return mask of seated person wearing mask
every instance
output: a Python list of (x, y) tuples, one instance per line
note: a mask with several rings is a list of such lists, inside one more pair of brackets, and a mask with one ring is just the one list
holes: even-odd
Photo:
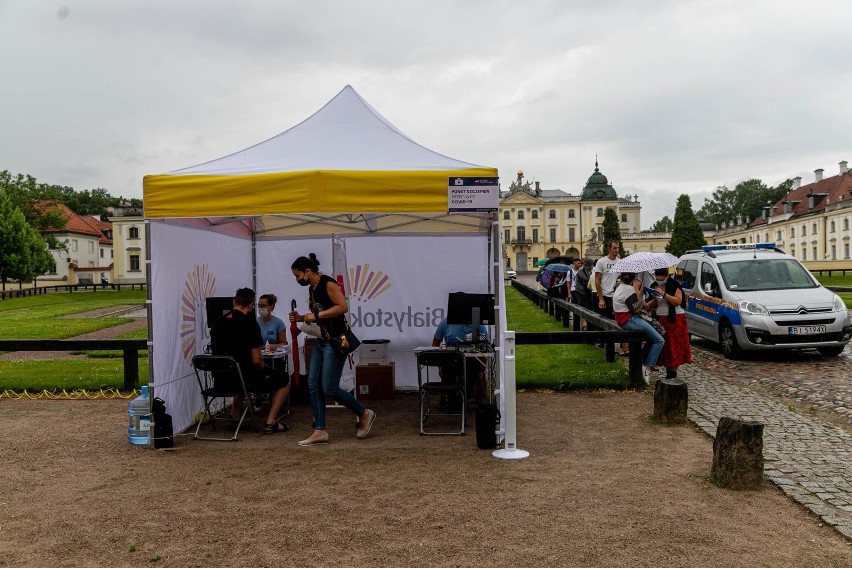
[[(231, 356), (237, 361), (249, 392), (272, 394), (269, 413), (265, 422), (264, 432), (270, 434), (289, 431), (289, 426), (281, 421), (278, 416), (289, 390), (289, 381), (285, 374), (270, 375), (270, 370), (265, 367), (261, 352), (264, 345), (260, 329), (253, 313), (255, 297), (254, 291), (249, 288), (239, 288), (233, 300), (233, 309), (216, 320), (211, 328), (212, 354)], [(236, 396), (233, 400), (231, 416), (238, 419), (244, 396)]]
[(261, 331), (264, 344), (268, 344), (271, 351), (288, 344), (287, 335), (287, 326), (284, 321), (273, 314), (277, 301), (277, 297), (273, 294), (264, 294), (259, 297), (257, 304), (257, 321)]
[[(447, 345), (453, 346), (465, 341), (468, 334), (472, 332), (471, 326), (459, 324), (448, 324), (445, 317), (439, 322), (432, 340), (432, 347), (438, 347), (443, 342)], [(484, 393), (483, 385), (484, 379), (484, 367), (481, 361), (475, 357), (465, 357), (467, 381), (468, 397), (474, 396), (478, 401)], [(482, 341), (489, 341), (486, 325), (479, 325), (479, 334)], [(461, 369), (441, 368), (441, 376), (451, 376), (444, 374), (461, 373)]]

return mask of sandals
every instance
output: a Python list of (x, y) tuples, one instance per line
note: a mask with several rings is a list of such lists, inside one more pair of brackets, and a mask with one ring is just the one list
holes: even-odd
[(286, 423), (280, 422), (276, 422), (274, 423), (269, 423), (265, 424), (264, 429), (264, 434), (270, 434), (281, 433), (290, 431), (290, 427)]

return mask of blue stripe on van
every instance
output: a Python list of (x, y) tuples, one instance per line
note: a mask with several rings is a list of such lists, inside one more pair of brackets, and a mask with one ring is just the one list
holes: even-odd
[(724, 317), (728, 319), (733, 325), (742, 325), (741, 316), (738, 308), (735, 304), (713, 297), (689, 291), (686, 311), (695, 316), (704, 318), (717, 323)]

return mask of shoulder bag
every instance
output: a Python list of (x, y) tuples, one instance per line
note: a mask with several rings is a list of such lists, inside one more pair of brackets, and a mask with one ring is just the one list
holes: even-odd
[(313, 290), (311, 289), (309, 298), (316, 323), (320, 328), (322, 333), (322, 338), (330, 343), (333, 349), (338, 356), (345, 357), (352, 353), (359, 347), (361, 342), (352, 331), (345, 316), (342, 316), (346, 327), (345, 333), (333, 336), (329, 333), (328, 329), (322, 324), (318, 316), (320, 305), (314, 302)]

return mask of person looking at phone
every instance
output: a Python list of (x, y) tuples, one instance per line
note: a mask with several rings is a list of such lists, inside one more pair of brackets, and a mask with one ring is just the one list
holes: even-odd
[(656, 317), (665, 330), (665, 342), (658, 363), (666, 368), (666, 378), (676, 378), (679, 365), (692, 363), (691, 347), (684, 306), (685, 297), (679, 283), (669, 275), (669, 268), (655, 270), (655, 282), (652, 286), (656, 293)]

